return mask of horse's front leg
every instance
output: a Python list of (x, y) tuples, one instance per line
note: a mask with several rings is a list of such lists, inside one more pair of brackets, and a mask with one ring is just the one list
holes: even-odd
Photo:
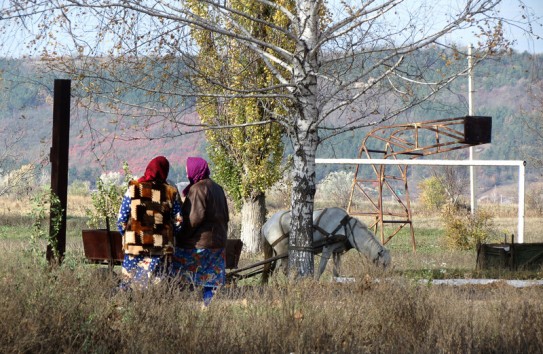
[(324, 271), (326, 267), (326, 265), (329, 259), (332, 254), (332, 248), (325, 246), (323, 249), (320, 261), (318, 270), (315, 276), (316, 280), (319, 280), (320, 277)]
[(341, 260), (341, 254), (338, 252), (334, 252), (333, 255), (333, 263), (334, 261), (333, 273), (334, 277), (338, 277), (340, 276)]

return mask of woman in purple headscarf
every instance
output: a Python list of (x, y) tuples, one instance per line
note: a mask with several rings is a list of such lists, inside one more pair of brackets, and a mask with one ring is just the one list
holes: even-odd
[(181, 232), (176, 236), (175, 249), (173, 259), (173, 267), (174, 275), (179, 276), (193, 286), (203, 287), (204, 304), (209, 304), (215, 289), (225, 283), (225, 251), (229, 218), (227, 202), (223, 188), (211, 179), (208, 164), (204, 159), (197, 157), (188, 157), (186, 167), (189, 184), (183, 191), (185, 198), (182, 208), (182, 223)]
[(150, 161), (143, 176), (137, 180), (133, 180), (128, 183), (128, 189), (122, 200), (117, 222), (118, 229), (123, 236), (123, 247), (125, 255), (122, 266), (122, 274), (121, 289), (126, 290), (135, 286), (146, 288), (149, 284), (160, 280), (163, 276), (167, 276), (167, 270), (173, 250), (174, 234), (181, 226), (181, 204), (177, 188), (168, 184), (166, 180), (169, 172), (169, 161), (163, 156), (158, 156)]

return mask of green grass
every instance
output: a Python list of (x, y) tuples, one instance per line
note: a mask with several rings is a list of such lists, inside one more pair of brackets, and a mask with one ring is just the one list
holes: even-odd
[[(477, 254), (475, 250), (462, 251), (450, 249), (447, 244), (439, 218), (433, 217), (428, 217), (414, 222), (415, 230), (416, 252), (414, 252), (409, 228), (405, 227), (385, 245), (390, 250), (393, 260), (392, 273), (406, 277), (417, 279), (421, 278), (432, 279), (478, 277), (476, 278), (493, 277), (515, 279), (524, 279), (537, 278), (541, 276), (541, 272), (509, 272), (501, 270), (495, 271), (476, 271)], [(81, 230), (88, 228), (86, 224), (87, 218), (77, 216), (68, 216), (67, 225), (67, 238), (66, 261), (72, 264), (85, 261), (81, 234)], [(32, 230), (30, 226), (32, 221), (28, 216), (4, 217), (0, 226), (0, 240), (28, 240)], [(342, 272), (348, 275), (362, 268), (370, 267), (355, 251), (350, 251), (344, 256)], [(261, 254), (252, 255), (243, 253), (240, 262), (239, 267), (252, 264), (264, 259)], [(240, 285), (254, 285), (259, 283), (259, 277), (241, 280)], [(332, 261), (330, 261), (323, 278), (327, 280), (331, 278)], [(497, 222), (504, 225), (511, 222), (506, 217), (505, 221), (497, 220)], [(317, 254), (315, 258), (317, 268), (320, 258)]]
[[(189, 292), (164, 282), (143, 292), (121, 293), (115, 291), (118, 278), (103, 266), (86, 264), (80, 231), (86, 227), (84, 217), (70, 217), (68, 221), (67, 251), (63, 266), (50, 268), (41, 256), (37, 258), (28, 252), (28, 219), (14, 219), (8, 224), (2, 223), (0, 243), (0, 288), (3, 309), (0, 313), (0, 353), (36, 352), (45, 353), (71, 352), (110, 353), (154, 352), (257, 353), (318, 352), (351, 353), (379, 352), (386, 353), (411, 352), (421, 353), (543, 352), (543, 287), (515, 288), (502, 284), (454, 287), (421, 283), (417, 280), (480, 277), (515, 279), (543, 278), (542, 272), (476, 271), (476, 251), (457, 251), (447, 248), (440, 225), (431, 219), (416, 225), (417, 252), (412, 251), (410, 234), (404, 229), (387, 244), (392, 254), (392, 268), (386, 271), (377, 269), (356, 252), (350, 251), (344, 256), (342, 274), (357, 279), (354, 283), (332, 283), (331, 264), (319, 282), (308, 280), (292, 282), (280, 275), (273, 277), (269, 285), (260, 285), (257, 277), (226, 286), (215, 297), (209, 308), (203, 310), (199, 292)], [(260, 261), (263, 256), (242, 254), (240, 266)], [(113, 271), (118, 275), (121, 267), (116, 266)]]
[(4, 240), (21, 239), (27, 238), (31, 231), (31, 227), (18, 225), (12, 226), (0, 225), (0, 240)]

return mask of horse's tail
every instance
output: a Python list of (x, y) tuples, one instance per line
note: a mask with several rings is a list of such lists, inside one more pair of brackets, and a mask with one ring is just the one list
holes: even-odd
[[(261, 230), (261, 233), (262, 241), (264, 256), (264, 261), (273, 257), (273, 249), (271, 245), (267, 240), (265, 236)], [(273, 269), (272, 262), (268, 262), (263, 265), (263, 269), (261, 281), (264, 284), (268, 283), (269, 278)]]

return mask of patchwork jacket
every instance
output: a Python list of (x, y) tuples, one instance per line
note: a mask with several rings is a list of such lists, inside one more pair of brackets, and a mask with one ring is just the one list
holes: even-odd
[(136, 255), (158, 256), (172, 254), (175, 232), (179, 229), (181, 222), (180, 211), (181, 207), (179, 195), (177, 188), (166, 183), (142, 182), (131, 180), (127, 192), (124, 197), (117, 224), (119, 230), (123, 236), (123, 247), (125, 254)]

